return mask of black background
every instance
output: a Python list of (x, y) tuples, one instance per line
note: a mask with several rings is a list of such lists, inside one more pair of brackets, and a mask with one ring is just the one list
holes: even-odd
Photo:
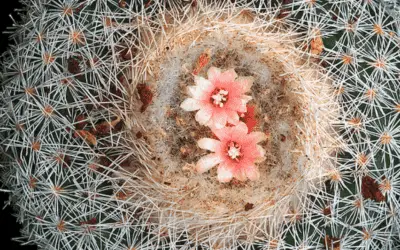
[[(13, 211), (11, 207), (7, 207), (3, 210), (4, 205), (8, 198), (8, 194), (6, 193), (0, 192), (0, 223), (1, 227), (0, 234), (0, 249), (8, 250), (21, 249), (26, 250), (37, 249), (37, 247), (32, 245), (28, 246), (27, 245), (23, 246), (18, 242), (12, 240), (12, 238), (19, 237), (20, 235), (20, 230), (21, 226), (16, 222), (16, 219), (13, 215)], [(18, 16), (13, 10), (17, 8), (21, 8), (21, 4), (16, 0), (11, 0), (7, 1), (2, 1), (0, 9), (1, 15), (0, 32), (1, 30), (0, 39), (0, 54), (7, 50), (8, 44), (8, 36), (2, 33), (7, 29), (5, 28), (12, 26), (12, 20), (9, 15), (11, 14), (15, 20), (18, 20)]]

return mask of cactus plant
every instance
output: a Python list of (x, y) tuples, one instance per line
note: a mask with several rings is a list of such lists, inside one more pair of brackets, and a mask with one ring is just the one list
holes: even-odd
[(21, 1), (25, 6), (22, 22), (12, 27), (14, 44), (3, 57), (0, 106), (0, 133), (2, 182), (10, 191), (9, 204), (15, 208), (17, 218), (23, 225), (21, 241), (47, 249), (395, 249), (399, 247), (399, 198), (400, 110), (398, 21), (386, 4), (376, 1), (285, 0), (281, 1), (237, 0), (233, 1), (99, 0), (42, 0), (38, 1)]

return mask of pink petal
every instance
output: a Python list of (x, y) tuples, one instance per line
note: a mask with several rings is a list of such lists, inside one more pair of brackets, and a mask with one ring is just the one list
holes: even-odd
[(219, 181), (223, 183), (229, 182), (233, 177), (232, 170), (224, 164), (220, 164), (218, 167), (217, 174), (218, 172), (218, 177), (217, 175), (218, 181)]
[(210, 67), (207, 73), (208, 78), (210, 81), (214, 81), (217, 77), (218, 78), (221, 73), (220, 69), (219, 69), (215, 67)]
[(218, 78), (219, 81), (222, 82), (228, 83), (229, 82), (234, 82), (237, 77), (237, 75), (234, 69), (230, 69), (222, 73), (221, 74)]
[(244, 156), (254, 162), (254, 160), (261, 157), (263, 155), (260, 153), (264, 153), (264, 150), (260, 151), (257, 147), (257, 143), (261, 141), (266, 139), (266, 135), (264, 133), (260, 132), (253, 132), (249, 134), (244, 135), (242, 134), (240, 135), (239, 133), (243, 133), (243, 131), (241, 132), (233, 132), (232, 134), (233, 139), (235, 140), (242, 145), (242, 148)]
[(227, 116), (226, 112), (218, 112), (218, 111), (213, 113), (212, 119), (213, 127), (214, 125), (216, 129), (221, 129), (225, 127), (227, 120)]
[(236, 126), (232, 127), (232, 137), (234, 138), (238, 138), (242, 139), (239, 141), (241, 142), (247, 137), (248, 129), (247, 125), (245, 123), (241, 122), (239, 122)]
[(195, 170), (199, 173), (203, 173), (207, 171), (216, 165), (220, 163), (222, 159), (219, 157), (214, 153), (201, 157), (199, 160), (196, 164)]
[(252, 181), (258, 180), (260, 178), (260, 174), (256, 166), (255, 165), (251, 165), (245, 168), (247, 169), (245, 171), (247, 178), (251, 180)]
[(212, 131), (220, 141), (224, 141), (230, 138), (231, 132), (230, 134), (231, 128), (229, 127), (225, 127), (221, 129), (212, 128)]
[(237, 112), (235, 111), (227, 111), (227, 119), (228, 117), (227, 121), (231, 124), (235, 125), (239, 123), (239, 116)]
[(236, 79), (236, 82), (240, 85), (243, 92), (244, 93), (250, 91), (251, 88), (253, 84), (254, 80), (254, 78), (252, 77), (238, 77), (240, 78)]
[(197, 142), (199, 147), (203, 149), (210, 150), (210, 151), (215, 152), (218, 147), (220, 147), (220, 141), (214, 139), (208, 138), (202, 138), (198, 141)]
[(212, 109), (206, 107), (201, 109), (196, 113), (195, 118), (195, 120), (201, 124), (201, 125), (205, 125), (209, 122), (211, 118), (213, 113), (212, 114)]
[(198, 100), (191, 98), (187, 98), (181, 103), (180, 107), (186, 111), (192, 111), (199, 110), (201, 107), (200, 102)]
[(249, 140), (253, 141), (251, 142), (254, 143), (258, 143), (267, 139), (267, 137), (265, 133), (263, 132), (253, 132), (248, 135)]
[(233, 97), (230, 97), (230, 98), (226, 104), (225, 107), (228, 109), (239, 112), (244, 113), (247, 111), (246, 104), (248, 102), (246, 102), (238, 97), (237, 98)]
[(246, 165), (252, 164), (258, 159), (261, 157), (260, 151), (258, 149), (256, 144), (241, 144), (242, 146), (242, 150), (244, 157), (244, 158), (242, 161), (243, 164)]

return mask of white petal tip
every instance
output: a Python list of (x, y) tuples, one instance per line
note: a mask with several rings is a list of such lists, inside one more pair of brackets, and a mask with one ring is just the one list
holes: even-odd
[(209, 154), (207, 155), (202, 157), (197, 163), (195, 169), (196, 172), (200, 174), (205, 172), (221, 162), (221, 160), (219, 157), (214, 154)]
[(224, 183), (231, 181), (231, 180), (233, 177), (233, 176), (232, 172), (223, 167), (219, 167), (217, 173), (218, 171), (218, 175), (217, 178), (219, 182)]
[(232, 177), (219, 177), (218, 175), (218, 181), (222, 183), (227, 183), (231, 181), (232, 179)]
[(200, 109), (200, 105), (199, 101), (192, 98), (187, 98), (182, 102), (180, 106), (183, 110), (188, 111), (194, 111)]
[(220, 144), (220, 142), (216, 140), (209, 138), (201, 138), (201, 139), (197, 141), (198, 146), (203, 149), (209, 150), (210, 151), (215, 152), (217, 148)]

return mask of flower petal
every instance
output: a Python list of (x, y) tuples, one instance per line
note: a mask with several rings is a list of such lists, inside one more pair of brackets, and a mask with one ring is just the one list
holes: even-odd
[(196, 86), (188, 86), (188, 92), (190, 96), (197, 100), (201, 100), (204, 95), (204, 91), (202, 91), (200, 87)]
[(236, 138), (244, 138), (241, 141), (244, 139), (248, 132), (248, 128), (246, 124), (242, 122), (239, 122), (237, 125), (232, 128), (232, 136)]
[(231, 124), (235, 125), (239, 123), (239, 116), (237, 112), (235, 111), (227, 111), (227, 119), (228, 117), (227, 121)]
[(207, 91), (215, 89), (213, 83), (211, 81), (206, 79), (202, 77), (195, 76), (195, 78), (194, 79), (197, 86), (202, 91)]
[(214, 139), (208, 138), (201, 138), (201, 139), (197, 141), (199, 147), (203, 149), (209, 150), (213, 152), (215, 152), (218, 147), (220, 147), (220, 141)]
[(212, 125), (217, 129), (221, 129), (225, 127), (227, 120), (227, 116), (226, 112), (214, 112), (213, 115), (212, 120), (213, 124)]
[(253, 141), (253, 143), (258, 143), (267, 139), (267, 137), (265, 133), (263, 132), (253, 132), (249, 134), (249, 139)]
[(218, 172), (218, 177), (217, 175), (218, 181), (219, 181), (223, 183), (229, 182), (233, 177), (232, 170), (224, 164), (220, 164), (218, 167), (217, 174)]
[(241, 86), (243, 93), (250, 91), (251, 88), (253, 84), (254, 80), (254, 78), (252, 77), (240, 77), (238, 78), (237, 78), (236, 82)]
[(218, 77), (219, 77), (220, 73), (221, 75), (221, 70), (218, 68), (214, 67), (210, 67), (207, 73), (208, 78), (211, 82), (212, 81)]
[(207, 171), (213, 167), (218, 164), (223, 160), (214, 153), (201, 157), (199, 160), (196, 164), (196, 165), (195, 169), (197, 173), (203, 173)]
[(262, 146), (258, 145), (257, 146), (257, 151), (258, 151), (260, 156), (254, 161), (257, 163), (263, 162), (266, 158), (265, 157), (266, 152), (264, 148)]
[(231, 98), (227, 101), (225, 106), (226, 106), (227, 109), (233, 110), (238, 112), (245, 113), (247, 110), (246, 106), (247, 102), (247, 101), (240, 99), (242, 98), (236, 97), (232, 97), (234, 98)]
[(231, 132), (231, 127), (225, 127), (221, 129), (217, 129), (214, 127), (211, 128), (212, 131), (215, 135), (220, 141), (224, 141), (230, 138)]
[(257, 145), (257, 149), (260, 155), (260, 157), (264, 157), (266, 153), (265, 149), (261, 146), (259, 145)]
[(260, 178), (260, 174), (256, 166), (255, 165), (251, 165), (247, 167), (246, 166), (245, 172), (248, 179), (252, 181), (258, 180)]
[(220, 74), (220, 76), (218, 78), (219, 81), (224, 82), (234, 82), (237, 77), (237, 75), (234, 69), (230, 69)]
[(192, 111), (199, 110), (201, 107), (200, 102), (198, 100), (191, 98), (187, 98), (181, 103), (180, 107), (186, 111)]
[(212, 114), (212, 109), (205, 107), (207, 108), (203, 108), (198, 111), (195, 116), (195, 120), (201, 124), (201, 125), (205, 125), (209, 122), (211, 118), (213, 113)]
[(247, 101), (248, 103), (251, 99), (252, 101), (252, 96), (246, 95), (242, 95), (241, 100), (242, 98), (242, 102), (243, 100), (247, 105)]

